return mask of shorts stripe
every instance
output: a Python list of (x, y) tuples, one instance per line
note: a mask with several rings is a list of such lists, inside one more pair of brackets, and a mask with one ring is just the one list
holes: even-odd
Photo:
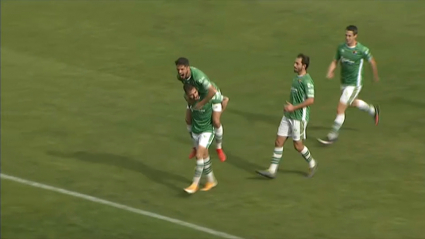
[(348, 103), (347, 101), (348, 105), (349, 105), (353, 104), (352, 103), (357, 97), (359, 93), (361, 88), (359, 87), (355, 87), (355, 88), (352, 93), (350, 97)]
[(206, 149), (207, 147), (207, 150), (210, 146), (214, 138), (215, 134), (215, 132), (211, 132), (208, 142)]
[(300, 121), (300, 139), (305, 139), (305, 123), (304, 121)]

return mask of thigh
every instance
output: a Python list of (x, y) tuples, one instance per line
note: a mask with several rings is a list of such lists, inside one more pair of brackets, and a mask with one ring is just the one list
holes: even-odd
[(283, 116), (281, 120), (280, 125), (279, 124), (277, 135), (283, 137), (290, 137), (292, 136), (291, 129), (292, 128), (291, 124), (290, 119), (289, 119), (284, 116)]
[(197, 147), (198, 147), (199, 144), (200, 134), (191, 133), (192, 137), (193, 145)]
[(214, 138), (214, 133), (212, 132), (204, 132), (198, 135), (197, 145), (204, 148), (208, 149), (210, 146)]
[(213, 112), (212, 113), (212, 118), (214, 126), (215, 127), (219, 127), (221, 115), (222, 113), (222, 104), (220, 103), (216, 103), (218, 104), (213, 104), (212, 107)]
[(291, 125), (292, 125), (291, 129), (291, 133), (292, 135), (293, 141), (299, 141), (303, 139), (301, 138), (305, 136), (304, 135), (303, 121), (299, 120), (291, 120)]
[(355, 99), (356, 99), (360, 92), (362, 87), (360, 86), (345, 86), (341, 88), (342, 93), (340, 98), (340, 102), (348, 106), (349, 105), (351, 105)]

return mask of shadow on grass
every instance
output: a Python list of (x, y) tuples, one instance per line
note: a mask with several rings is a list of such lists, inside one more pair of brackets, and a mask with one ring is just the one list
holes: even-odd
[(152, 182), (161, 184), (167, 187), (172, 190), (176, 191), (183, 192), (183, 188), (178, 186), (177, 182), (181, 183), (185, 186), (189, 185), (191, 179), (165, 171), (154, 168), (146, 164), (140, 160), (136, 160), (128, 157), (106, 153), (95, 153), (91, 152), (79, 151), (68, 153), (53, 151), (48, 151), (47, 154), (52, 156), (64, 158), (72, 158), (87, 162), (108, 165), (133, 171), (141, 173), (151, 180)]

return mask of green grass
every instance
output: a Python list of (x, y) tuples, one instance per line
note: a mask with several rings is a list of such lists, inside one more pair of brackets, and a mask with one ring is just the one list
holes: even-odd
[[(2, 1), (1, 6), (1, 121), (1, 168), (3, 173), (71, 190), (183, 220), (246, 238), (421, 238), (425, 230), (425, 213), (424, 113), (423, 51), (425, 3), (421, 1), (235, 1)], [(208, 234), (90, 202), (2, 180), (2, 238), (213, 238)], [(181, 191), (192, 181), (194, 162), (187, 159), (191, 144), (184, 123), (185, 104), (180, 83), (175, 78), (174, 60), (180, 56), (186, 56), (216, 82), (231, 101), (222, 118), (228, 162), (220, 163), (212, 149), (213, 167), (220, 185), (212, 191), (187, 197)], [(370, 67), (366, 68), (365, 86), (360, 96), (369, 103), (380, 103), (382, 112), (381, 124), (376, 128), (365, 112), (349, 109), (339, 142), (331, 147), (320, 147), (314, 139), (327, 133), (334, 119), (339, 95), (339, 79), (328, 81), (324, 76), (338, 44), (344, 40), (344, 26), (355, 23), (360, 29), (359, 40), (370, 48), (378, 63), (382, 82), (372, 85)], [(308, 168), (302, 157), (287, 143), (277, 180), (269, 181), (258, 178), (254, 171), (268, 167), (273, 149), (273, 142), (284, 104), (288, 97), (294, 57), (301, 52), (311, 55), (310, 73), (316, 84), (316, 100), (309, 125), (307, 145), (319, 163), (319, 170), (312, 180), (301, 176)]]

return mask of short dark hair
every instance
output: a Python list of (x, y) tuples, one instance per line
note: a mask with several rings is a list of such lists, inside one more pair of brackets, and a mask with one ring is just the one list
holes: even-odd
[(350, 25), (346, 27), (346, 31), (352, 31), (354, 35), (357, 35), (358, 32), (358, 28), (354, 25)]
[(189, 66), (189, 61), (188, 59), (184, 57), (182, 57), (178, 58), (175, 62), (176, 67), (177, 66), (181, 65), (185, 66)]
[(307, 70), (309, 66), (310, 61), (310, 57), (304, 54), (300, 53), (301, 54), (298, 54), (297, 58), (301, 58), (302, 61), (301, 61), (303, 65), (306, 65), (305, 69)]
[(196, 87), (191, 84), (187, 83), (183, 85), (183, 88), (186, 93), (189, 91), (190, 91), (194, 88)]

